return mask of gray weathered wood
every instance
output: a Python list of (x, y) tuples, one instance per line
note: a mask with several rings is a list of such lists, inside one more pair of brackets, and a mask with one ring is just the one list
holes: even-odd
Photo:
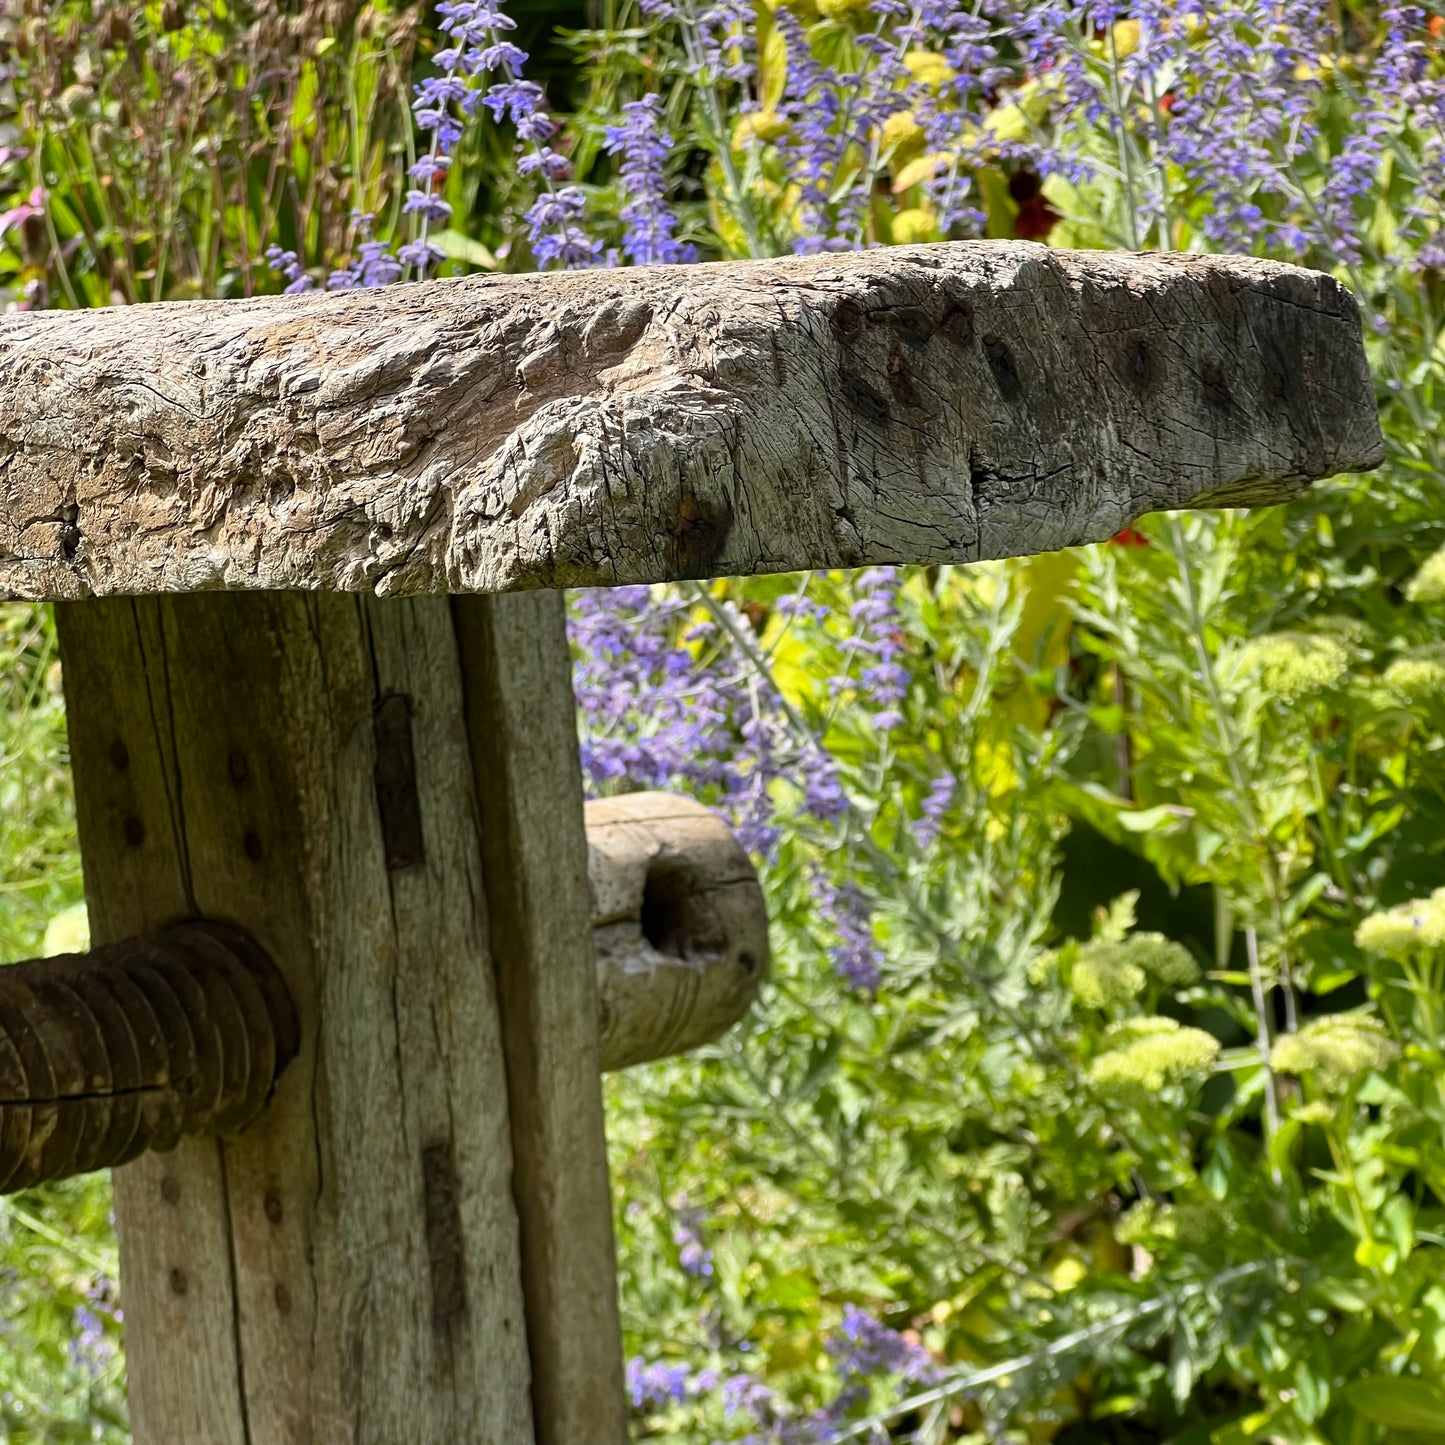
[(558, 592), (537, 592), (518, 596), (452, 599), (465, 682), (467, 720), (482, 817), (483, 872), (498, 981), (510, 1108), (537, 1445), (626, 1445), (627, 1426), (611, 1209), (601, 1097), (598, 990), (591, 924), (582, 787), (563, 597)]
[(499, 1019), (480, 880), (481, 850), (453, 622), (445, 599), (377, 600), (278, 594), (94, 601), (58, 609), (89, 910), (98, 942), (196, 914), (243, 924), (279, 963), (298, 1006), (304, 1044), (263, 1117), (238, 1139), (187, 1142), (118, 1170), (115, 1185), (136, 1445), (387, 1445), (406, 1440), (512, 1445), (531, 1438), (528, 1359)]
[(403, 593), (581, 586), (864, 564), (966, 562), (1099, 540), (1152, 508), (1283, 501), (1318, 476), (1379, 465), (1383, 454), (1354, 299), (1330, 277), (1257, 259), (1054, 251), (1026, 242), (976, 242), (708, 266), (456, 279), (353, 293), (0, 317), (0, 596), (68, 598), (210, 589), (320, 589)]
[(750, 858), (724, 821), (713, 811), (686, 797), (660, 792), (641, 792), (587, 803), (586, 821), (594, 931), (602, 1006), (602, 1068), (614, 1069), (690, 1050), (715, 1038), (738, 1021), (754, 999), (769, 959), (767, 906)]

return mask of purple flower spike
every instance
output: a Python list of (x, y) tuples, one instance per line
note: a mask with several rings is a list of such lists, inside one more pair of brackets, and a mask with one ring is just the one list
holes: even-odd
[(627, 199), (621, 214), (627, 225), (623, 246), (628, 258), (639, 265), (691, 262), (696, 256), (695, 248), (673, 238), (677, 220), (667, 203), (664, 165), (673, 138), (661, 129), (662, 104), (657, 94), (623, 105), (623, 125), (606, 127), (605, 142), (609, 154), (622, 156), (620, 176)]

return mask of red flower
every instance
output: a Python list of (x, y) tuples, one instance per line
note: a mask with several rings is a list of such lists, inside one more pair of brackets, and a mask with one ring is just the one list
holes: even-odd
[(1147, 547), (1151, 545), (1149, 540), (1130, 524), (1110, 538), (1112, 544), (1127, 547)]

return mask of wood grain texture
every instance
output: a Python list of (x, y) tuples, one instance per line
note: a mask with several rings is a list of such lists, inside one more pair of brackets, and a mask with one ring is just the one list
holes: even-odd
[(588, 801), (585, 813), (601, 1008), (602, 1067), (607, 1071), (690, 1050), (718, 1037), (741, 1018), (755, 998), (769, 961), (768, 921), (765, 897), (745, 849), (719, 815), (688, 797), (652, 791)]
[(554, 591), (513, 596), (452, 599), (466, 687), (467, 719), (483, 822), (483, 865), (503, 1027), (531, 1358), (536, 1445), (624, 1445), (628, 1435), (611, 1211), (601, 1097), (598, 993), (591, 924), (581, 775), (563, 597)]
[[(303, 1046), (258, 1124), (226, 1143), (191, 1141), (118, 1170), (115, 1182), (136, 1445), (394, 1445), (398, 1440), (514, 1443), (531, 1438), (529, 1377), (499, 1024), (480, 880), (480, 843), (452, 622), (447, 602), (275, 594), (103, 602), (58, 608), (89, 907), (98, 942), (191, 915), (238, 922), (253, 934), (285, 973), (302, 1025)], [(393, 866), (378, 791), (378, 706), (395, 695), (407, 700), (422, 858)]]
[(1100, 540), (1153, 508), (1283, 501), (1317, 477), (1379, 465), (1383, 452), (1354, 299), (1327, 276), (1257, 259), (1055, 251), (1027, 242), (963, 242), (784, 260), (438, 281), (372, 291), (0, 317), (0, 596), (61, 598), (217, 589), (491, 592), (884, 563), (964, 562)]

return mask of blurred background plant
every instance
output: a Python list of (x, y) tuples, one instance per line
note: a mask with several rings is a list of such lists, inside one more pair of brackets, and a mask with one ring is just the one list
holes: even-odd
[[(583, 761), (593, 791), (677, 786), (727, 812), (763, 866), (774, 921), (775, 973), (755, 1017), (712, 1049), (607, 1081), (636, 1439), (788, 1445), (844, 1441), (1369, 1445), (1445, 1438), (1445, 868), (1445, 512), (1435, 399), (1445, 365), (1445, 16), (1435, 7), (1259, 0), (1109, 5), (1047, 0), (451, 0), (451, 4), (0, 0), (0, 280), (13, 307), (102, 305), (546, 265), (706, 259), (986, 236), (1069, 246), (1243, 251), (1330, 270), (1361, 298), (1390, 456), (1380, 473), (1325, 482), (1287, 509), (1145, 519), (1102, 546), (999, 565), (766, 578), (573, 597)], [(0, 1202), (0, 1435), (16, 1442), (125, 1440), (120, 1319), (104, 1180)], [(0, 948), (16, 959), (83, 939), (56, 654), (43, 611), (0, 609)]]

